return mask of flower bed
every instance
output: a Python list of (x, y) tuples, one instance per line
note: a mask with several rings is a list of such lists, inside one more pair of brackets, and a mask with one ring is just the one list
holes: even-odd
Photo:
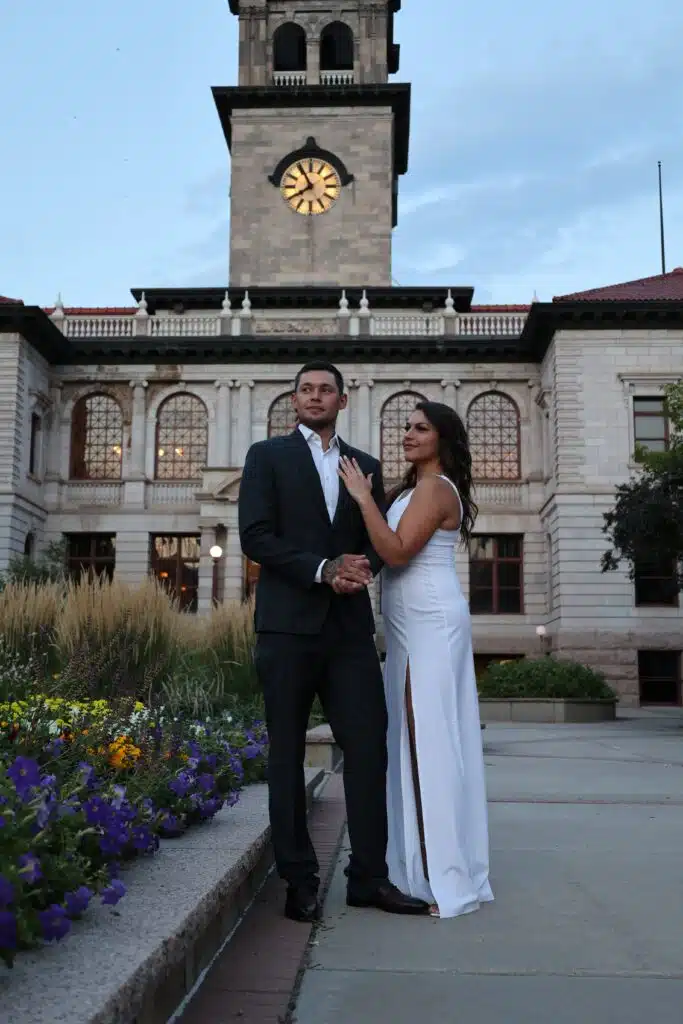
[(263, 723), (223, 712), (201, 722), (158, 709), (152, 711), (139, 702), (69, 701), (62, 698), (39, 695), (0, 704), (0, 955), (10, 966), (17, 951), (64, 937), (96, 896), (105, 904), (116, 904), (127, 891), (119, 875), (122, 866), (133, 858), (154, 855), (161, 839), (177, 837), (191, 826), (212, 818), (222, 806), (235, 804), (243, 784), (263, 778), (267, 740)]

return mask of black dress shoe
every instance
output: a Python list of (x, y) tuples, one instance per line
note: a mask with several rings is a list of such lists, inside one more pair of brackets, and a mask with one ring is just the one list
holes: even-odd
[(429, 913), (429, 904), (422, 900), (403, 894), (398, 888), (388, 881), (379, 884), (374, 890), (366, 891), (359, 890), (355, 891), (350, 885), (347, 890), (347, 905), (352, 907), (367, 908), (372, 907), (388, 913), (411, 915), (423, 915)]
[(321, 910), (316, 890), (310, 887), (303, 886), (301, 887), (289, 886), (286, 897), (284, 915), (292, 920), (304, 923), (313, 923), (319, 920), (321, 915)]

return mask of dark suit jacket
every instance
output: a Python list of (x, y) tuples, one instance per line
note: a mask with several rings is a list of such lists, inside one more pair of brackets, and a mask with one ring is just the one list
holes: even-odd
[[(368, 556), (374, 575), (381, 569), (381, 562), (370, 544), (361, 513), (340, 479), (339, 498), (334, 521), (330, 522), (321, 483), (306, 439), (297, 428), (292, 434), (255, 443), (247, 454), (239, 494), (239, 528), (242, 549), (245, 555), (261, 566), (257, 588), (255, 622), (257, 631), (310, 635), (320, 634), (333, 602), (348, 628), (374, 633), (374, 622), (369, 594), (365, 589), (354, 595), (336, 595), (328, 585), (314, 582), (320, 561), (346, 553), (362, 553)], [(383, 512), (385, 501), (380, 465), (377, 460), (340, 440), (340, 453), (355, 458), (365, 473), (373, 473), (373, 496)]]

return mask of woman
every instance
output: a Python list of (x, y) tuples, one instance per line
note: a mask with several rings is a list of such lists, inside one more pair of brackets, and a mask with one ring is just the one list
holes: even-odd
[(355, 462), (342, 458), (338, 473), (361, 510), (371, 542), (385, 564), (382, 581), (382, 608), (386, 637), (385, 689), (389, 716), (389, 760), (388, 783), (389, 842), (387, 856), (391, 881), (405, 892), (429, 902), (432, 915), (446, 918), (468, 913), (494, 898), (489, 883), (487, 809), (480, 724), (468, 604), (462, 593), (455, 567), (455, 543), (469, 540), (477, 510), (472, 498), (471, 458), (464, 424), (452, 409), (439, 403), (420, 402), (407, 422), (403, 445), (409, 468), (385, 519), (371, 495), (371, 484)]

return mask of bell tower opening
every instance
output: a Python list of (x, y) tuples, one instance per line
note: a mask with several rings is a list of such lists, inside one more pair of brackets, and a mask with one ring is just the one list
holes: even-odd
[(276, 29), (273, 36), (273, 72), (305, 72), (307, 67), (307, 44), (306, 33), (302, 26), (292, 22), (287, 22)]
[(354, 39), (352, 30), (348, 25), (342, 22), (336, 21), (328, 25), (322, 30), (320, 44), (320, 71), (352, 71), (354, 67)]

